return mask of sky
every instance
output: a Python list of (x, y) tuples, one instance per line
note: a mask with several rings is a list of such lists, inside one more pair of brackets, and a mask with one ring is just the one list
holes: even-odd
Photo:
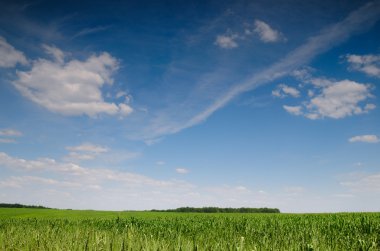
[(315, 212), (380, 211), (380, 1), (345, 0), (337, 1), (263, 0), (241, 1), (135, 1), (39, 1), (0, 1), (0, 202), (39, 205), (58, 208), (110, 210), (137, 210), (178, 208), (183, 206), (254, 207), (275, 207), (284, 212)]

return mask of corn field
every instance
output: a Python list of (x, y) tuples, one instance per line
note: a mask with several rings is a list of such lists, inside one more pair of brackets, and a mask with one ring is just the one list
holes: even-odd
[(305, 214), (219, 214), (185, 213), (122, 212), (79, 211), (69, 210), (0, 209), (0, 250), (7, 250), (177, 250), (328, 250), (380, 250), (380, 213)]

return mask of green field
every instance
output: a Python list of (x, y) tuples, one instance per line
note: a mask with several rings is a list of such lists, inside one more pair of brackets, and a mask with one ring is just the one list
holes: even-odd
[(0, 208), (0, 250), (7, 250), (237, 250), (380, 250), (380, 213), (305, 214), (216, 214), (194, 213), (131, 212), (81, 211), (74, 210), (28, 209)]

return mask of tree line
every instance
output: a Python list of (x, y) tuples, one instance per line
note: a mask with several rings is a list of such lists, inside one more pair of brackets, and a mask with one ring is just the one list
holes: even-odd
[(196, 208), (194, 207), (179, 207), (181, 208), (162, 210), (158, 210), (154, 209), (150, 211), (155, 212), (183, 212), (208, 213), (280, 213), (280, 210), (276, 208), (265, 208), (267, 207), (261, 208), (249, 208), (245, 207), (239, 208), (229, 208), (209, 207)]
[(45, 209), (50, 209), (50, 208), (39, 205), (26, 205), (15, 203), (16, 204), (4, 203), (0, 203), (0, 208), (28, 208)]

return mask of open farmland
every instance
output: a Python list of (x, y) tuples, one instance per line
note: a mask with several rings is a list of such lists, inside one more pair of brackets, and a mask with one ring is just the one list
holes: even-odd
[(307, 214), (216, 214), (194, 213), (132, 212), (79, 211), (75, 210), (31, 209), (18, 209), (2, 208), (0, 212), (0, 250), (7, 250), (380, 250), (380, 213)]

